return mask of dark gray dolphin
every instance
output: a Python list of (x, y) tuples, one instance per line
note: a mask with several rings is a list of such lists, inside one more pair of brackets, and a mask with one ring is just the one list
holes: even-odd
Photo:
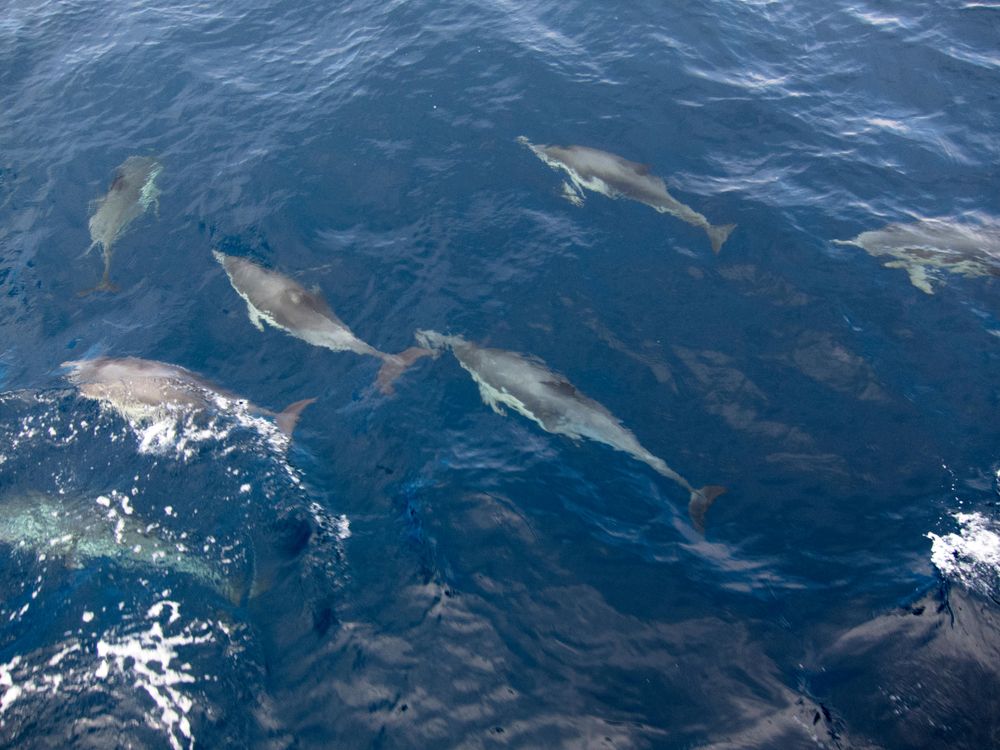
[(503, 406), (509, 407), (536, 423), (547, 432), (564, 435), (576, 440), (585, 438), (599, 442), (630, 455), (681, 486), (689, 492), (689, 512), (694, 528), (703, 533), (706, 512), (715, 499), (726, 490), (722, 487), (710, 485), (697, 489), (660, 459), (644, 448), (633, 433), (602, 405), (581, 393), (563, 376), (550, 370), (539, 360), (509, 351), (480, 347), (459, 336), (450, 336), (426, 330), (416, 332), (419, 344), (436, 351), (450, 349), (460, 364), (472, 377), (479, 387), (482, 400), (499, 414), (504, 414)]
[(974, 222), (942, 218), (929, 218), (910, 223), (892, 223), (880, 229), (863, 232), (851, 240), (833, 240), (834, 244), (858, 246), (875, 258), (889, 258), (884, 267), (905, 269), (913, 286), (928, 294), (933, 294), (932, 281), (938, 280), (940, 271), (968, 277), (985, 276), (1000, 276), (1000, 223), (985, 221)]
[(64, 362), (62, 366), (70, 369), (67, 377), (85, 397), (107, 404), (129, 419), (142, 420), (156, 415), (165, 409), (178, 409), (184, 412), (219, 412), (229, 402), (242, 404), (253, 414), (272, 418), (282, 432), (290, 436), (303, 410), (316, 399), (307, 399), (295, 402), (279, 413), (255, 405), (219, 387), (181, 366), (133, 357), (120, 358), (98, 357), (91, 359)]
[(115, 287), (110, 281), (110, 265), (115, 241), (124, 234), (130, 224), (152, 206), (158, 207), (159, 190), (154, 183), (163, 166), (151, 157), (131, 156), (116, 169), (115, 176), (107, 193), (92, 204), (93, 212), (89, 220), (89, 230), (92, 241), (84, 255), (100, 244), (103, 249), (104, 271), (100, 284), (87, 292), (96, 290), (114, 291)]
[(384, 393), (392, 392), (392, 383), (415, 361), (430, 352), (419, 347), (412, 347), (398, 354), (390, 354), (378, 350), (358, 338), (332, 310), (320, 294), (309, 291), (296, 281), (275, 271), (264, 268), (246, 259), (213, 251), (213, 256), (223, 267), (233, 287), (246, 303), (251, 322), (260, 330), (264, 330), (264, 322), (312, 345), (336, 351), (348, 351), (381, 359), (383, 363), (376, 382)]
[(569, 182), (563, 182), (564, 196), (575, 205), (582, 205), (584, 189), (613, 198), (624, 197), (649, 206), (661, 213), (668, 213), (695, 227), (701, 228), (708, 234), (713, 252), (718, 253), (736, 224), (712, 225), (705, 216), (677, 200), (670, 195), (662, 178), (651, 174), (649, 166), (629, 161), (612, 153), (582, 146), (558, 146), (531, 143), (526, 137), (520, 136), (517, 141), (527, 147), (541, 160), (552, 168), (564, 171), (569, 177)]

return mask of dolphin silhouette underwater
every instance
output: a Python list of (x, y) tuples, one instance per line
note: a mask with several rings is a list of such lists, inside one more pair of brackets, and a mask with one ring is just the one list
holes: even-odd
[(717, 254), (736, 225), (712, 225), (705, 216), (670, 196), (663, 179), (650, 173), (649, 166), (627, 160), (613, 153), (578, 145), (565, 146), (533, 144), (523, 135), (517, 141), (527, 147), (544, 163), (567, 174), (570, 180), (563, 183), (563, 194), (573, 205), (582, 205), (586, 189), (614, 199), (624, 197), (649, 206), (661, 213), (668, 213), (691, 225), (703, 229), (709, 238), (713, 252)]
[(378, 358), (383, 362), (375, 383), (383, 393), (392, 393), (393, 383), (413, 362), (431, 353), (420, 347), (412, 347), (397, 354), (384, 353), (359, 339), (333, 311), (319, 292), (311, 292), (292, 279), (278, 272), (267, 269), (243, 258), (224, 254), (216, 250), (213, 255), (225, 271), (233, 287), (246, 303), (250, 320), (262, 332), (266, 323), (312, 345), (329, 349), (336, 352), (347, 351)]
[(110, 267), (115, 242), (124, 234), (132, 222), (153, 206), (158, 212), (160, 191), (154, 183), (164, 167), (152, 157), (130, 156), (116, 170), (115, 175), (107, 193), (93, 203), (93, 212), (89, 220), (89, 231), (92, 242), (83, 255), (88, 254), (95, 246), (102, 246), (104, 265), (103, 277), (97, 286), (80, 294), (96, 291), (114, 291), (118, 288), (110, 282)]
[(880, 229), (863, 232), (850, 240), (833, 240), (834, 244), (860, 247), (873, 257), (890, 259), (883, 265), (888, 268), (898, 268), (906, 271), (913, 286), (928, 294), (935, 293), (931, 282), (939, 280), (941, 271), (966, 277), (987, 276), (1000, 276), (1000, 223), (961, 221), (946, 218), (928, 218), (909, 223), (891, 223)]
[(531, 420), (547, 432), (564, 435), (575, 440), (584, 438), (599, 442), (626, 453), (649, 466), (659, 474), (677, 483), (689, 493), (689, 513), (694, 529), (704, 533), (706, 511), (725, 488), (713, 485), (696, 488), (659, 458), (644, 448), (633, 433), (602, 405), (578, 391), (565, 377), (552, 371), (540, 360), (505, 350), (477, 346), (460, 336), (451, 336), (428, 330), (416, 332), (418, 343), (436, 352), (449, 349), (478, 386), (482, 400), (498, 414), (504, 414), (503, 407), (509, 407)]
[(0, 498), (0, 542), (15, 549), (27, 549), (61, 561), (68, 568), (78, 568), (95, 561), (107, 559), (124, 568), (144, 572), (156, 569), (183, 574), (220, 593), (228, 600), (238, 604), (253, 590), (252, 570), (234, 573), (198, 554), (201, 547), (172, 538), (158, 524), (141, 522), (126, 512), (111, 507), (109, 498), (99, 497), (92, 501), (79, 497), (28, 492)]

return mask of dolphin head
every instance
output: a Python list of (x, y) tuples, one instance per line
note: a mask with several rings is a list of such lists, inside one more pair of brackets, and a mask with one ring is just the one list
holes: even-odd
[(75, 384), (92, 380), (96, 378), (101, 367), (105, 362), (105, 358), (101, 357), (90, 359), (71, 360), (61, 363), (59, 367), (67, 371), (65, 374), (66, 379)]

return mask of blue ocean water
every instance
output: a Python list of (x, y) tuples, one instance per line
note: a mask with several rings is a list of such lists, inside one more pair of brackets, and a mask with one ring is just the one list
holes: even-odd
[[(996, 277), (934, 272), (932, 295), (864, 248), (834, 244), (889, 225), (937, 218), (995, 223), (1000, 215), (1000, 6), (986, 2), (573, 2), (177, 3), (13, 2), (0, 12), (0, 745), (13, 747), (524, 748), (989, 748), (1000, 734), (1000, 512), (997, 507), (1000, 322)], [(385, 353), (405, 350), (423, 328), (538, 358), (616, 416), (646, 448), (696, 485), (725, 485), (701, 535), (687, 516), (687, 492), (620, 450), (547, 432), (511, 408), (496, 413), (451, 354), (418, 360), (385, 396), (373, 388), (378, 360), (312, 346), (270, 326), (258, 331), (211, 250), (247, 258), (316, 289), (357, 336)], [(268, 411), (314, 397), (290, 440), (245, 408), (160, 420), (122, 412), (73, 388), (63, 361), (132, 356), (180, 365)], [(557, 174), (515, 139), (590, 146), (649, 166), (675, 197), (716, 224), (738, 224), (717, 256), (701, 229), (636, 202), (587, 192), (581, 207), (565, 201)], [(110, 274), (119, 292), (79, 295), (102, 277), (87, 222), (131, 155), (158, 160), (160, 198), (115, 241)], [(155, 540), (172, 550), (155, 564), (141, 548)]]

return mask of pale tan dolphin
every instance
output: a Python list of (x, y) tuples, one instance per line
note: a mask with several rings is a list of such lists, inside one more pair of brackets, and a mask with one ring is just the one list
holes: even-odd
[(256, 405), (214, 384), (189, 370), (178, 365), (132, 357), (120, 358), (99, 357), (91, 359), (64, 362), (61, 366), (70, 369), (67, 378), (75, 385), (82, 396), (107, 404), (127, 418), (142, 419), (155, 415), (164, 408), (175, 408), (189, 413), (219, 411), (219, 398), (245, 405), (250, 413), (272, 418), (280, 430), (287, 435), (291, 434), (304, 408), (316, 400), (311, 398), (295, 402), (280, 412), (275, 412)]
[(703, 215), (672, 197), (667, 190), (663, 179), (650, 173), (649, 166), (629, 161), (612, 153), (582, 146), (560, 146), (531, 143), (525, 136), (520, 136), (517, 141), (527, 147), (543, 162), (555, 169), (564, 171), (569, 177), (569, 182), (563, 182), (563, 195), (576, 206), (584, 203), (583, 190), (590, 190), (612, 198), (625, 197), (651, 207), (661, 213), (668, 213), (687, 223), (704, 230), (709, 238), (713, 252), (717, 254), (736, 225), (714, 225)]
[(278, 272), (264, 268), (246, 259), (213, 251), (213, 256), (223, 267), (233, 287), (246, 303), (250, 320), (262, 332), (266, 323), (310, 344), (336, 351), (348, 351), (381, 359), (383, 363), (376, 382), (382, 392), (391, 394), (393, 382), (415, 361), (430, 352), (420, 347), (412, 347), (398, 354), (391, 354), (380, 351), (358, 338), (332, 310), (320, 294), (311, 292), (292, 279)]
[(84, 255), (100, 244), (103, 249), (104, 269), (102, 279), (96, 287), (80, 294), (85, 294), (92, 291), (115, 291), (116, 287), (110, 282), (110, 265), (115, 241), (123, 235), (131, 223), (153, 205), (157, 211), (160, 192), (154, 182), (163, 169), (161, 164), (151, 157), (131, 156), (116, 169), (115, 176), (106, 194), (93, 203), (93, 215), (89, 218), (89, 230), (92, 241)]
[(564, 435), (576, 440), (585, 438), (599, 442), (626, 453), (649, 466), (659, 474), (677, 483), (689, 493), (689, 514), (695, 529), (703, 533), (706, 512), (716, 498), (726, 490), (722, 487), (710, 485), (696, 489), (687, 480), (642, 446), (634, 434), (603, 406), (580, 392), (563, 376), (550, 370), (539, 360), (505, 350), (481, 347), (467, 341), (460, 336), (447, 336), (434, 331), (421, 330), (415, 335), (421, 345), (436, 351), (450, 349), (460, 364), (472, 377), (479, 387), (482, 400), (496, 412), (502, 415), (504, 405), (511, 408), (534, 422), (547, 432)]

